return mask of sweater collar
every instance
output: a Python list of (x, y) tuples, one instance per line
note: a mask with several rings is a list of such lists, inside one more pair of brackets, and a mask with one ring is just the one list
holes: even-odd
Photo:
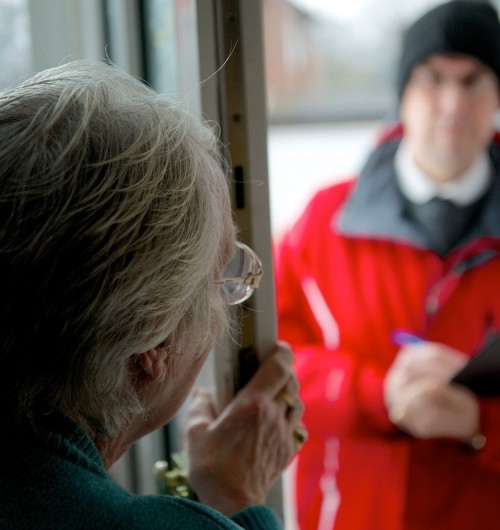
[(53, 448), (56, 452), (63, 455), (82, 466), (92, 469), (97, 472), (104, 472), (104, 465), (100, 454), (94, 442), (81, 426), (58, 411), (54, 411), (49, 414), (38, 414), (30, 421), (26, 418), (21, 419), (15, 415), (7, 416), (2, 423), (3, 432), (13, 440), (18, 440), (19, 443), (41, 443)]

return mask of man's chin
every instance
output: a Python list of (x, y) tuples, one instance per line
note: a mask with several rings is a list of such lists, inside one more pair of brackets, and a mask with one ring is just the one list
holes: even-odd
[(471, 146), (475, 144), (474, 139), (469, 136), (470, 135), (460, 134), (443, 134), (435, 137), (432, 146), (435, 151), (441, 153), (443, 157), (453, 158), (457, 156), (462, 157), (471, 151)]

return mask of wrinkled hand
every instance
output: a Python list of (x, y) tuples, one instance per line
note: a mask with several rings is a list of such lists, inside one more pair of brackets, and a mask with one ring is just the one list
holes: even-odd
[(448, 437), (465, 440), (477, 433), (479, 424), (479, 407), (476, 397), (467, 388), (449, 383), (450, 379), (467, 363), (468, 357), (463, 353), (441, 344), (429, 342), (423, 342), (402, 347), (384, 380), (384, 397), (390, 420), (401, 429), (418, 438)]
[[(197, 494), (200, 501), (226, 515), (230, 515), (246, 507), (263, 503), (270, 488), (298, 449), (293, 433), (300, 424), (303, 408), (297, 396), (298, 386), (292, 367), (293, 357), (287, 345), (280, 344), (269, 357), (265, 359), (250, 382), (237, 394), (232, 402), (217, 416), (209, 392), (202, 390), (196, 390), (187, 417), (185, 436), (189, 464), (188, 475), (190, 484)], [(287, 414), (287, 404), (278, 394), (283, 387), (294, 400), (296, 407)]]

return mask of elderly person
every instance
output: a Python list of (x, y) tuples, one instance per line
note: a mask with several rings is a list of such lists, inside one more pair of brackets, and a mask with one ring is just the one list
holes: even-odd
[(261, 274), (251, 266), (256, 260), (248, 248), (235, 244), (226, 180), (220, 168), (218, 146), (210, 130), (136, 80), (104, 64), (79, 62), (48, 70), (0, 94), (0, 268), (1, 274), (0, 387), (3, 409), (1, 424), (0, 527), (26, 529), (122, 528), (127, 529), (273, 529), (281, 527), (273, 511), (262, 505), (269, 489), (298, 448), (293, 432), (300, 428), (301, 408), (289, 348), (279, 344), (261, 365), (254, 377), (218, 416), (206, 392), (196, 393), (187, 426), (187, 452), (190, 464), (189, 480), (201, 503), (170, 496), (133, 496), (113, 481), (106, 470), (137, 439), (169, 421), (186, 398), (218, 331), (227, 325), (226, 303), (236, 303), (250, 293), (243, 283), (224, 284), (225, 268), (234, 256), (250, 267), (241, 274)]
[(499, 106), (500, 26), (497, 13), (489, 3), (455, 0), (434, 7), (413, 23), (405, 34), (398, 78), (400, 124), (383, 135), (357, 179), (350, 179), (318, 192), (281, 247), (278, 275), (280, 337), (290, 342), (297, 357), (296, 367), (306, 411), (303, 419), (311, 435), (298, 460), (297, 502), (301, 529), (333, 530), (489, 530), (500, 527), (497, 499), (500, 492), (500, 382), (497, 396), (477, 394), (465, 385), (449, 384), (453, 377), (500, 328), (500, 145), (493, 122)]

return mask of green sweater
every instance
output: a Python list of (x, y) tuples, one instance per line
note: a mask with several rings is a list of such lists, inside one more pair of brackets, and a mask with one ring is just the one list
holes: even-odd
[(2, 422), (0, 444), (0, 530), (38, 530), (113, 529), (176, 530), (234, 530), (241, 528), (252, 530), (279, 530), (283, 527), (272, 511), (263, 505), (246, 509), (228, 518), (196, 502), (167, 496), (139, 496), (131, 494), (115, 482), (105, 470), (100, 456), (94, 444), (84, 431), (66, 418), (55, 415), (44, 420), (35, 433), (30, 427), (14, 427), (12, 422)]

